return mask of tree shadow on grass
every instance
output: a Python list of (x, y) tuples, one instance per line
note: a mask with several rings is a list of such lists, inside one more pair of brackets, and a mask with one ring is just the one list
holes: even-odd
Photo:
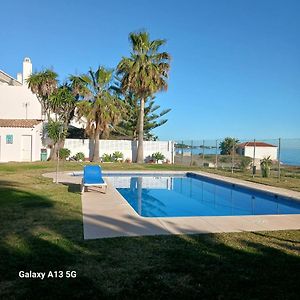
[[(78, 211), (72, 214), (72, 210), (76, 210), (73, 199), (59, 210), (53, 199), (18, 189), (8, 183), (0, 182), (0, 217), (1, 223), (0, 234), (0, 298), (50, 299), (68, 297), (74, 299), (86, 298), (90, 299), (109, 298), (164, 299), (177, 298), (234, 299), (295, 299), (298, 295), (299, 258), (288, 249), (294, 238), (287, 238), (281, 249), (271, 242), (273, 235), (261, 232), (262, 237), (252, 233), (163, 236), (106, 239), (86, 241), (82, 241), (82, 220), (77, 217)], [(40, 280), (17, 278), (20, 270), (46, 272), (50, 271), (69, 270), (77, 272), (77, 279), (54, 279)], [(129, 218), (119, 222), (118, 227), (134, 226)], [(111, 227), (113, 221), (108, 218), (103, 218), (103, 227)]]
[(259, 232), (254, 232), (253, 234), (257, 235), (258, 236), (265, 237), (267, 236), (272, 238), (273, 239), (277, 239), (275, 240), (286, 242), (300, 244), (300, 239), (296, 240), (286, 239), (278, 237), (273, 234), (269, 233), (270, 234), (266, 234)]
[[(80, 298), (84, 295), (88, 296), (93, 292), (101, 292), (87, 276), (80, 274), (75, 278), (71, 279), (61, 278), (51, 278), (43, 280), (37, 279), (25, 279), (19, 278), (19, 271), (28, 271), (39, 272), (76, 270), (75, 266), (78, 262), (78, 255), (80, 255), (82, 245), (78, 245), (77, 241), (82, 239), (82, 222), (78, 219), (70, 218), (66, 213), (66, 218), (62, 220), (61, 215), (56, 212), (55, 202), (51, 199), (37, 194), (16, 188), (17, 185), (10, 182), (0, 181), (0, 218), (1, 222), (0, 231), (0, 299), (13, 299), (18, 298), (25, 299), (47, 299), (60, 298), (71, 295), (75, 288), (76, 292), (73, 298)], [(75, 230), (81, 238), (72, 239), (73, 235)]]
[(75, 194), (79, 194), (81, 193), (80, 188), (80, 184), (65, 182), (60, 182), (60, 184), (64, 184), (63, 185), (68, 187), (68, 192), (75, 193)]

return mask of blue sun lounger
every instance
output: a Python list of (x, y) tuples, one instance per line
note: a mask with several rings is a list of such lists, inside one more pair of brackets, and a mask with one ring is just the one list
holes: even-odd
[(107, 184), (106, 183), (102, 177), (102, 171), (100, 166), (96, 165), (86, 165), (88, 166), (84, 166), (84, 172), (82, 180), (81, 188), (81, 192), (84, 193), (86, 187), (93, 186), (98, 186), (104, 188), (106, 193), (107, 188)]

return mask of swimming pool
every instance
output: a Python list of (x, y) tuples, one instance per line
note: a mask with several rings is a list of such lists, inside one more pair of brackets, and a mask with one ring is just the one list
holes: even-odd
[(113, 185), (139, 215), (145, 217), (177, 217), (200, 216), (227, 216), (252, 215), (300, 214), (300, 201), (293, 199), (257, 190), (251, 188), (247, 188), (192, 173), (186, 175), (144, 174), (105, 174)]

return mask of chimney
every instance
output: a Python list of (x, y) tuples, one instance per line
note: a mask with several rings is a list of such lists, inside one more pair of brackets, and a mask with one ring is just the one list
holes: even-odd
[(30, 58), (26, 57), (25, 57), (23, 61), (23, 85), (27, 85), (27, 82), (26, 81), (28, 78), (32, 73), (32, 64)]
[(22, 83), (22, 73), (17, 73), (17, 81), (21, 83)]

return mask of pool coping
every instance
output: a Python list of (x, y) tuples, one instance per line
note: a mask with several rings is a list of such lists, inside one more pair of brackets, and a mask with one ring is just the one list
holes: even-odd
[[(126, 236), (144, 236), (149, 235), (182, 234), (216, 233), (223, 232), (263, 231), (300, 229), (300, 214), (278, 215), (232, 216), (209, 216), (177, 217), (143, 217), (138, 214), (115, 188), (111, 184), (107, 176), (108, 189), (106, 194), (99, 192), (99, 189), (93, 188), (81, 196), (82, 203), (83, 225), (84, 239), (93, 239)], [(184, 175), (188, 172), (238, 185), (244, 187), (254, 189), (295, 199), (300, 201), (300, 193), (280, 188), (263, 185), (241, 180), (203, 172), (177, 171), (108, 171), (104, 174), (157, 174), (165, 175), (169, 174)], [(59, 173), (59, 182), (66, 183), (80, 184), (81, 177), (77, 176), (72, 176), (70, 171)], [(48, 173), (43, 176), (55, 179), (55, 173)]]

